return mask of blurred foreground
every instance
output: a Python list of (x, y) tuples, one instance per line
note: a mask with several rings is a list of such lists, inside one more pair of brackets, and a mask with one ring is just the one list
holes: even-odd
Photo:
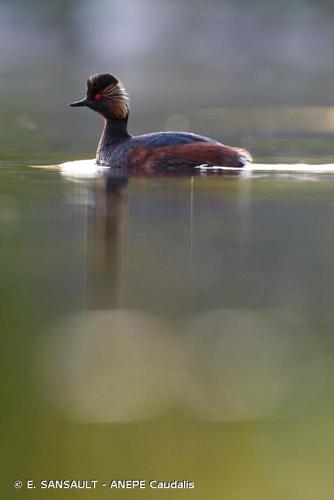
[[(331, 213), (334, 209), (331, 177), (269, 177), (125, 178), (67, 179), (56, 172), (21, 167), (1, 167), (1, 301), (3, 365), (2, 424), (2, 482), (6, 498), (22, 498), (30, 492), (13, 489), (13, 480), (70, 479), (146, 479), (195, 481), (195, 489), (177, 492), (178, 496), (194, 498), (328, 500), (332, 497), (333, 439), (333, 326), (332, 303), (334, 276), (332, 261), (333, 234)], [(84, 493), (92, 498), (107, 498), (110, 494), (129, 499), (144, 494), (137, 490), (96, 490)], [(56, 498), (81, 497), (81, 491), (56, 490)], [(49, 491), (34, 489), (34, 498), (47, 498)], [(150, 498), (157, 491), (146, 489), (144, 495)], [(170, 499), (170, 489), (161, 494)]]

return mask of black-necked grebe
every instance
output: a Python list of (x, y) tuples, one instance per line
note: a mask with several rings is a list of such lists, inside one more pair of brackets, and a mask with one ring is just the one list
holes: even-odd
[(114, 76), (110, 74), (97, 74), (88, 78), (86, 96), (83, 100), (70, 104), (70, 106), (86, 106), (102, 115), (105, 121), (104, 129), (97, 148), (96, 159), (99, 164), (114, 167), (126, 167), (130, 169), (148, 171), (156, 169), (161, 170), (175, 170), (190, 169), (203, 164), (210, 166), (241, 167), (252, 161), (251, 155), (245, 150), (224, 145), (210, 138), (186, 132), (161, 132), (135, 136), (128, 133), (127, 128), (129, 112), (129, 97), (122, 83)]

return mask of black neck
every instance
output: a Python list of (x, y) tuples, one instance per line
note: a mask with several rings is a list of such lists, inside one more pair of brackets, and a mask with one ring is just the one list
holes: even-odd
[(109, 147), (114, 144), (127, 139), (131, 137), (127, 130), (128, 117), (125, 119), (105, 119), (105, 123), (102, 135), (100, 140), (99, 147), (101, 148)]
[(97, 162), (101, 164), (107, 165), (111, 165), (111, 156), (114, 150), (118, 144), (128, 140), (132, 137), (127, 131), (127, 126), (128, 118), (122, 120), (118, 119), (105, 119), (105, 123), (104, 127), (98, 146), (96, 156)]

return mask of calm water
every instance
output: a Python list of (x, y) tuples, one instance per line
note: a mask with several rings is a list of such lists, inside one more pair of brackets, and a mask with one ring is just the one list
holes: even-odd
[(333, 498), (334, 436), (333, 358), (334, 232), (334, 175), (259, 175), (247, 178), (218, 176), (135, 178), (68, 178), (56, 170), (34, 169), (19, 163), (0, 167), (0, 238), (2, 366), (1, 371), (2, 403), (1, 470), (4, 498), (47, 498), (48, 490), (14, 490), (13, 480), (70, 479), (96, 479), (102, 483), (115, 479), (194, 480), (195, 490), (163, 491), (111, 490), (101, 487), (93, 491), (53, 491), (56, 498), (149, 498), (153, 497), (243, 500), (328, 500)]

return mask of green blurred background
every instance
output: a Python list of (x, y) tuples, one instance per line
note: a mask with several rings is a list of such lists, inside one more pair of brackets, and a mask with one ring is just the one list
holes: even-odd
[(124, 83), (132, 96), (131, 130), (136, 133), (179, 128), (213, 135), (220, 140), (235, 142), (251, 149), (254, 154), (274, 158), (289, 154), (300, 158), (320, 154), (333, 155), (331, 136), (334, 128), (332, 47), (334, 42), (333, 25), (334, 10), (332, 1), (286, 0), (281, 2), (192, 0), (169, 1), (155, 0), (98, 0), (94, 3), (82, 0), (26, 1), (2, 1), (0, 5), (0, 80), (2, 101), (1, 132), (3, 155), (18, 151), (26, 153), (65, 152), (94, 155), (100, 125), (99, 118), (86, 110), (81, 112), (68, 109), (66, 105), (83, 94), (86, 76), (99, 72), (114, 72)]

